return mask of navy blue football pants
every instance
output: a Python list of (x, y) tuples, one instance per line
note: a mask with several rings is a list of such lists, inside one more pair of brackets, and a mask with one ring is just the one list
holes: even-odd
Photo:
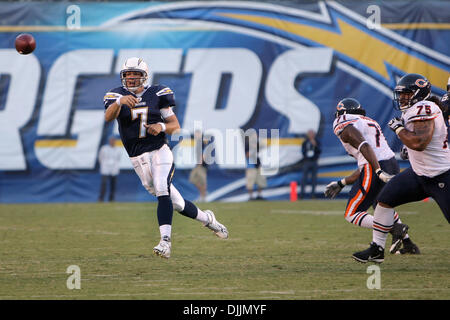
[(439, 206), (448, 222), (450, 223), (450, 170), (447, 171), (435, 177), (431, 178), (423, 176), (418, 176), (410, 167), (397, 175), (387, 183), (381, 192), (378, 198), (378, 202), (384, 203), (392, 207), (396, 207), (402, 204), (419, 201), (429, 197), (433, 198)]

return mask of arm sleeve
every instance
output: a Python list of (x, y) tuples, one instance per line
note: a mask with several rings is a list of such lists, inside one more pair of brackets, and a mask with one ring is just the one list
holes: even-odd
[(172, 107), (166, 107), (168, 108), (164, 108), (160, 109), (161, 115), (163, 118), (164, 119), (165, 119), (175, 114), (173, 111)]
[(172, 90), (170, 88), (166, 87), (160, 87), (159, 91), (155, 93), (159, 97), (158, 104), (159, 109), (176, 106), (174, 94)]

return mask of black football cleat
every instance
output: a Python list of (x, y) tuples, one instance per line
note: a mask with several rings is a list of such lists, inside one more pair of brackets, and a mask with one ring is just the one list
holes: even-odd
[(370, 262), (381, 263), (384, 261), (384, 250), (385, 249), (380, 246), (373, 242), (372, 241), (369, 248), (363, 251), (354, 253), (352, 256), (352, 258), (359, 262), (364, 263)]
[(420, 254), (420, 251), (417, 245), (415, 244), (408, 238), (403, 240), (403, 248), (402, 248), (395, 253), (399, 254)]
[(408, 232), (409, 226), (405, 224), (397, 223), (396, 222), (390, 232), (392, 235), (392, 243), (389, 252), (392, 254), (396, 253), (402, 245), (402, 241), (404, 237)]

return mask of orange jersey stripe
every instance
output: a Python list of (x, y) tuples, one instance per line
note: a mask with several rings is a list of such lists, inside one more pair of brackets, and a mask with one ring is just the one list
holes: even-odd
[(361, 204), (370, 188), (372, 180), (372, 169), (370, 165), (371, 164), (365, 164), (364, 167), (365, 175), (363, 181), (362, 186), (366, 192), (367, 193), (363, 194), (360, 189), (357, 194), (352, 199), (347, 207), (345, 214), (345, 217), (349, 216), (348, 215), (352, 216), (356, 212), (356, 208)]

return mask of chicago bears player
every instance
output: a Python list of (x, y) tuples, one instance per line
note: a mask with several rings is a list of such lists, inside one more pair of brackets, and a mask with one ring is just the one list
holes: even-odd
[[(354, 253), (353, 258), (360, 262), (374, 261), (380, 263), (384, 261), (384, 250), (387, 233), (392, 227), (394, 220), (394, 208), (402, 204), (422, 200), (428, 197), (432, 197), (441, 209), (446, 219), (450, 224), (450, 152), (448, 144), (448, 134), (441, 109), (433, 102), (428, 100), (431, 93), (431, 84), (424, 76), (417, 74), (407, 74), (398, 81), (394, 91), (394, 100), (398, 109), (402, 112), (401, 118), (394, 118), (389, 122), (389, 126), (397, 135), (407, 149), (411, 168), (406, 169), (389, 181), (378, 197), (378, 202), (374, 214), (374, 221), (373, 238), (369, 248), (363, 251)], [(376, 220), (378, 227), (374, 228)]]
[[(345, 219), (355, 225), (366, 228), (373, 228), (374, 224), (373, 216), (366, 212), (371, 206), (376, 204), (376, 197), (388, 181), (400, 171), (395, 155), (389, 147), (380, 127), (376, 121), (368, 117), (358, 100), (351, 98), (345, 98), (338, 103), (333, 126), (334, 132), (341, 142), (348, 154), (355, 158), (358, 164), (358, 169), (348, 176), (338, 181), (334, 181), (327, 185), (324, 195), (333, 199), (342, 189), (346, 184), (353, 184), (345, 212)], [(408, 226), (402, 223), (396, 212), (394, 227), (391, 231), (392, 237), (391, 253), (395, 253), (402, 244), (417, 249), (412, 253), (419, 253), (417, 246), (412, 242), (407, 233)]]
[(183, 198), (171, 182), (174, 172), (173, 156), (166, 139), (166, 134), (171, 134), (180, 129), (178, 120), (172, 109), (175, 105), (174, 93), (170, 88), (160, 85), (148, 86), (149, 71), (147, 65), (142, 59), (134, 57), (126, 60), (120, 72), (122, 86), (111, 90), (104, 96), (105, 118), (107, 122), (117, 119), (121, 139), (133, 165), (135, 171), (142, 183), (149, 193), (156, 196), (158, 201), (157, 210), (157, 215), (161, 237), (159, 244), (153, 248), (153, 252), (160, 257), (169, 258), (171, 253), (171, 236), (173, 209), (186, 216), (199, 221), (221, 238), (228, 238), (228, 232), (226, 227), (217, 221), (213, 212), (209, 210), (202, 211), (191, 202)]

